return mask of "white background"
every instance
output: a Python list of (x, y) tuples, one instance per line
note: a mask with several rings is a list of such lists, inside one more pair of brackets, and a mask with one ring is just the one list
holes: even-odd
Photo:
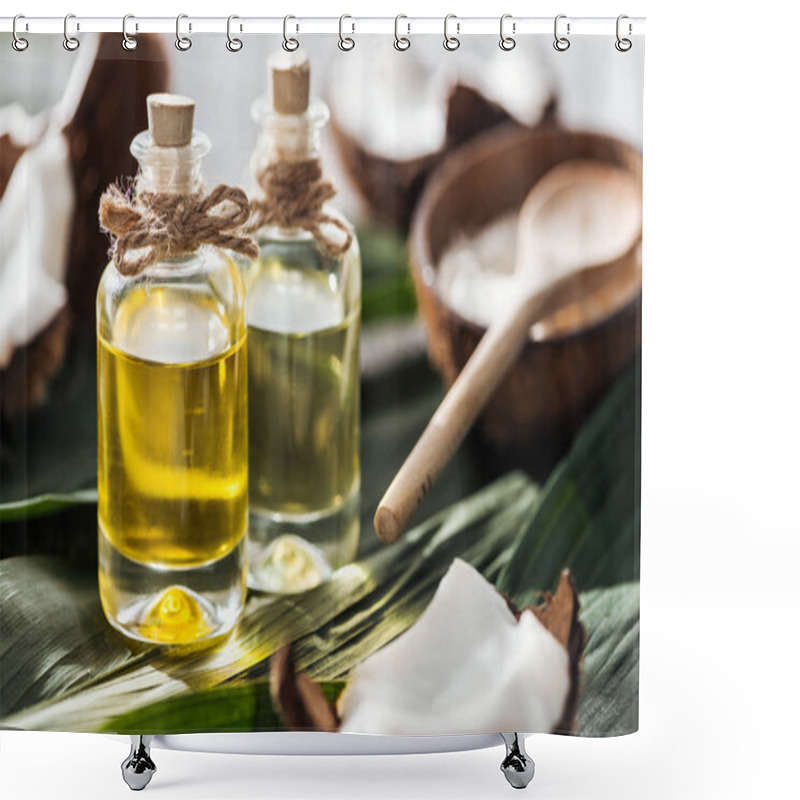
[[(538, 798), (797, 798), (800, 694), (796, 656), (800, 614), (800, 524), (797, 513), (800, 387), (798, 152), (796, 36), (800, 20), (797, 4), (766, 2), (751, 4), (671, 2), (612, 5), (608, 2), (522, 3), (411, 1), (402, 6), (348, 0), (347, 7), (305, 0), (279, 5), (239, 1), (235, 8), (214, 3), (137, 0), (129, 6), (87, 0), (74, 6), (50, 1), (3, 11), (39, 15), (135, 13), (141, 15), (245, 15), (422, 14), (615, 16), (620, 13), (648, 16), (645, 88), (645, 231), (641, 731), (616, 740), (580, 740), (541, 736), (528, 740), (538, 773), (527, 794)], [(511, 796), (499, 769), (501, 749), (473, 753), (406, 757), (296, 758), (197, 755), (156, 751), (159, 772), (146, 792), (156, 800), (216, 798), (486, 798)], [(129, 796), (118, 769), (128, 745), (94, 735), (0, 733), (0, 789), (4, 798), (108, 798)]]

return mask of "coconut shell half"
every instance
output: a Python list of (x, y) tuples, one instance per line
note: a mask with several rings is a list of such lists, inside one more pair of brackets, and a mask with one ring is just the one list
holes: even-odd
[[(402, 231), (408, 231), (412, 214), (428, 176), (450, 152), (489, 129), (509, 123), (519, 125), (507, 110), (468, 85), (457, 83), (451, 88), (447, 101), (445, 144), (428, 154), (404, 161), (393, 160), (371, 151), (368, 146), (346, 133), (336, 120), (335, 108), (332, 109), (331, 127), (335, 144), (348, 176), (376, 220)], [(551, 126), (557, 123), (556, 98), (552, 95), (545, 105), (540, 120), (532, 127)]]
[(139, 34), (137, 48), (129, 52), (119, 46), (119, 34), (102, 34), (97, 56), (75, 114), (64, 130), (69, 146), (71, 167), (76, 193), (76, 210), (68, 256), (67, 285), (70, 307), (73, 312), (76, 326), (84, 330), (93, 330), (95, 322), (94, 304), (100, 276), (108, 261), (108, 239), (99, 229), (97, 217), (100, 197), (107, 186), (123, 177), (135, 174), (137, 165), (129, 149), (133, 137), (147, 127), (147, 95), (166, 91), (168, 87), (168, 54), (161, 36)]

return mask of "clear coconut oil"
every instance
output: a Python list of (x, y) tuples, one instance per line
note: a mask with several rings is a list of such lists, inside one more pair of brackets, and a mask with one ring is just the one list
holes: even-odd
[[(245, 272), (248, 339), (249, 423), (250, 585), (261, 590), (290, 593), (306, 590), (325, 580), (332, 570), (354, 559), (359, 537), (359, 349), (361, 282), (360, 257), (355, 237), (344, 254), (332, 255), (306, 230), (265, 226), (256, 235), (261, 255)], [(276, 159), (306, 159), (318, 156), (319, 132), (327, 120), (327, 108), (315, 102), (301, 114), (277, 114), (270, 103), (261, 103), (254, 108), (263, 130), (253, 165)]]
[[(232, 629), (243, 607), (246, 587), (247, 469), (247, 358), (243, 284), (237, 267), (223, 251), (205, 245), (193, 252), (175, 256), (150, 266), (134, 277), (121, 276), (113, 262), (105, 270), (98, 293), (98, 541), (100, 598), (106, 616), (113, 626), (131, 638), (158, 644), (185, 645), (213, 641)], [(209, 146), (199, 134), (182, 150), (154, 147), (145, 134), (136, 139), (132, 150), (142, 163), (141, 180), (148, 190), (173, 191), (176, 176), (184, 175), (190, 187), (199, 187), (199, 159)]]

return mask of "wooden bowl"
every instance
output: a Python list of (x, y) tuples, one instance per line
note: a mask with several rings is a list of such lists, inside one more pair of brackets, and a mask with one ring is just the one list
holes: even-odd
[[(516, 365), (499, 386), (478, 421), (471, 439), (480, 451), (481, 462), (491, 474), (521, 466), (539, 480), (544, 479), (567, 450), (581, 425), (617, 376), (632, 362), (641, 344), (641, 236), (617, 262), (622, 282), (615, 285), (612, 301), (602, 285), (579, 287), (580, 297), (593, 296), (595, 312), (590, 317), (581, 311), (589, 306), (575, 295), (572, 309), (549, 315), (543, 322), (542, 333), (528, 341)], [(534, 183), (556, 164), (576, 158), (596, 159), (628, 169), (641, 186), (642, 166), (641, 153), (618, 139), (593, 133), (560, 129), (522, 129), (514, 127), (494, 130), (450, 155), (429, 179), (411, 223), (410, 248), (413, 272), (421, 312), (427, 329), (429, 357), (450, 385), (475, 349), (486, 328), (460, 315), (443, 301), (436, 284), (437, 266), (447, 247), (459, 237), (473, 235), (489, 223), (518, 209)]]

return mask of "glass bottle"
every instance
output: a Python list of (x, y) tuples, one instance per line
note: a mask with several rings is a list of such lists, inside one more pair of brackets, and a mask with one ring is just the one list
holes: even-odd
[[(343, 254), (333, 254), (310, 231), (300, 227), (265, 225), (255, 235), (260, 253), (257, 260), (245, 268), (248, 337), (250, 516), (250, 586), (260, 590), (290, 593), (308, 589), (325, 580), (332, 570), (354, 559), (359, 537), (359, 344), (361, 301), (361, 260), (355, 236)], [(319, 159), (321, 130), (329, 118), (327, 106), (317, 100), (308, 103), (308, 60), (301, 54), (280, 54), (269, 61), (273, 97), (256, 100), (252, 111), (262, 130), (251, 162), (256, 176), (267, 164), (290, 164)], [(349, 229), (343, 218), (326, 206), (324, 211)]]
[[(120, 274), (112, 260), (102, 274), (97, 297), (98, 377), (98, 506), (100, 595), (105, 615), (113, 626), (131, 638), (154, 643), (184, 645), (215, 640), (231, 630), (243, 608), (246, 589), (247, 468), (246, 333), (243, 283), (238, 269), (225, 251), (203, 244), (195, 250), (168, 257), (130, 278)], [(178, 99), (174, 114), (192, 105), (188, 123), (178, 121), (186, 139), (177, 146), (161, 146), (153, 113), (149, 113), (149, 129), (132, 140), (131, 151), (140, 164), (136, 193), (193, 193), (202, 188), (201, 163), (211, 146), (206, 135), (192, 131), (193, 101)]]

